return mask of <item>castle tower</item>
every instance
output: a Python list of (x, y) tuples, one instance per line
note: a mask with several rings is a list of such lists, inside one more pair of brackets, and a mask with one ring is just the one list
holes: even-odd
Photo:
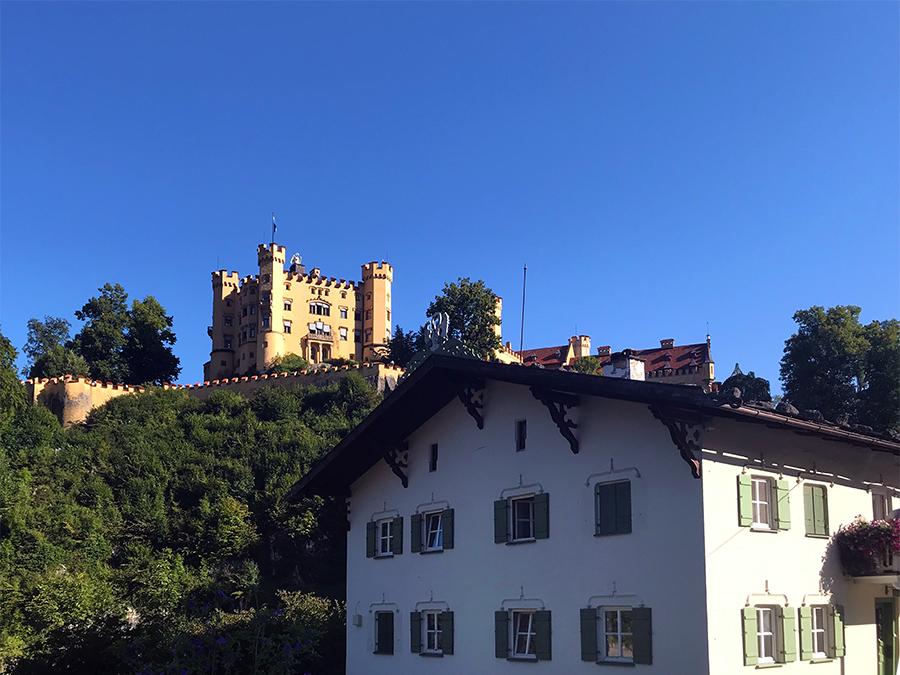
[(583, 335), (569, 337), (569, 343), (572, 348), (573, 358), (576, 359), (591, 356), (591, 337)]
[(256, 359), (257, 369), (262, 370), (267, 368), (274, 358), (284, 354), (284, 301), (286, 248), (273, 243), (268, 245), (262, 244), (258, 246), (259, 282), (258, 296), (259, 308), (259, 321)]
[(204, 367), (204, 380), (220, 379), (231, 376), (235, 367), (235, 349), (237, 345), (237, 329), (239, 277), (237, 272), (228, 273), (224, 270), (212, 271), (213, 302), (212, 323), (208, 328), (208, 334), (212, 340), (212, 348), (209, 361)]
[(391, 289), (393, 274), (393, 267), (385, 262), (379, 263), (372, 262), (362, 266), (363, 324), (363, 339), (362, 360), (371, 361), (376, 355), (376, 348), (389, 343), (391, 336)]

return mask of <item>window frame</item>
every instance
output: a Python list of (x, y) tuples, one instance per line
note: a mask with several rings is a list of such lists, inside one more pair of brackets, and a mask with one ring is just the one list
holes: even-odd
[[(766, 476), (755, 475), (751, 475), (750, 479), (751, 483), (751, 529), (760, 530), (775, 530), (773, 502), (773, 490), (772, 479)], [(757, 486), (764, 485), (764, 499), (759, 499)], [(762, 519), (761, 508), (757, 505), (765, 505), (766, 513), (766, 518), (764, 522)]]
[[(422, 552), (439, 551), (444, 550), (443, 545), (443, 510), (425, 512), (422, 515), (423, 530), (422, 547)], [(434, 534), (434, 541), (432, 544), (432, 534)], [(437, 527), (432, 527), (435, 522)]]
[[(624, 534), (629, 534), (633, 532), (633, 480), (625, 479), (599, 482), (594, 485), (595, 531), (594, 536), (600, 537)], [(613, 524), (612, 529), (604, 528), (604, 523), (609, 520), (605, 515), (605, 509), (603, 505), (608, 499), (610, 490), (612, 491), (613, 505), (615, 510), (612, 520)], [(627, 484), (627, 490), (617, 487)], [(627, 503), (625, 503), (626, 494), (627, 492)]]
[(389, 557), (393, 557), (393, 518), (384, 518), (376, 521), (376, 548), (374, 557), (378, 558)]
[[(382, 655), (394, 655), (394, 632), (394, 612), (391, 610), (383, 610), (374, 612), (375, 619), (374, 634), (374, 647), (373, 654)], [(379, 629), (380, 627), (379, 616), (386, 616), (390, 615), (390, 642), (386, 645), (381, 645), (382, 637), (387, 642), (388, 636), (381, 636)]]
[[(597, 613), (597, 625), (598, 655), (597, 662), (602, 663), (613, 663), (634, 664), (634, 639), (633, 606), (625, 606), (609, 605), (599, 607)], [(615, 633), (619, 647), (619, 656), (608, 656), (607, 638), (611, 636), (607, 628), (607, 613), (615, 613), (617, 629)], [(631, 656), (623, 656), (623, 636), (631, 636)], [(631, 631), (622, 630), (624, 622), (623, 615), (627, 612), (631, 627)]]
[[(804, 499), (804, 514), (807, 537), (821, 538), (830, 537), (828, 495), (828, 489), (826, 485), (817, 483), (805, 483), (803, 487)], [(821, 519), (816, 517), (821, 515)]]
[[(810, 636), (812, 643), (812, 651), (811, 655), (812, 659), (824, 659), (829, 658), (830, 646), (828, 625), (829, 623), (827, 606), (823, 605), (810, 605), (811, 610), (810, 614), (811, 620)], [(821, 650), (816, 648), (821, 645)], [(818, 640), (821, 644), (817, 645)]]
[[(443, 610), (421, 610), (422, 630), (422, 654), (443, 655), (443, 632), (442, 628)], [(433, 627), (428, 626), (431, 619), (434, 622)]]
[[(756, 634), (757, 656), (757, 664), (777, 663), (778, 649), (778, 624), (776, 620), (777, 610), (776, 606), (770, 605), (756, 605)], [(764, 641), (769, 634), (771, 636), (772, 654), (769, 656), (763, 654)], [(769, 616), (771, 627), (771, 631), (765, 631), (762, 619), (765, 615)]]
[[(510, 614), (509, 629), (510, 659), (520, 660), (537, 661), (536, 648), (535, 609), (511, 609)], [(528, 616), (528, 622), (525, 633), (520, 633), (517, 618)], [(518, 652), (518, 636), (525, 635), (526, 639), (525, 648), (524, 652)]]
[[(509, 504), (509, 521), (508, 528), (509, 536), (508, 543), (516, 543), (536, 541), (535, 532), (536, 532), (535, 523), (535, 494), (530, 494), (512, 497), (508, 500)], [(520, 518), (516, 508), (522, 504), (527, 504), (529, 507), (528, 518)], [(528, 533), (526, 536), (519, 536), (518, 523), (527, 523)]]
[[(879, 489), (872, 489), (871, 493), (872, 499), (872, 505), (873, 520), (885, 520), (890, 518), (893, 512), (892, 496), (887, 490)], [(881, 515), (879, 518), (877, 504), (880, 504)]]

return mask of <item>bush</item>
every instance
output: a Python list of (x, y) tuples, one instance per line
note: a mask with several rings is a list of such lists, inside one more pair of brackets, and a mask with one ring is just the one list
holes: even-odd
[(875, 574), (877, 565), (886, 555), (900, 554), (900, 520), (882, 520), (870, 522), (858, 515), (853, 522), (840, 528), (834, 536), (834, 541), (838, 548), (841, 563), (845, 573), (851, 576), (863, 576)]

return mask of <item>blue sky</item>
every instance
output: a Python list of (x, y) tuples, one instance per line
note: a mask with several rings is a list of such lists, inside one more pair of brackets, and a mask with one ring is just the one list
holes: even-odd
[(395, 267), (394, 318), (405, 330), (422, 324), (428, 303), (448, 280), (480, 277), (504, 299), (504, 338), (519, 346), (522, 264), (529, 265), (525, 348), (562, 344), (577, 331), (615, 349), (704, 341), (708, 323), (720, 380), (738, 363), (777, 384), (778, 366), (795, 310), (816, 305), (859, 304), (866, 322), (900, 315), (900, 4), (888, 2), (746, 3), (2, 3), (0, 13), (0, 320), (3, 332), (21, 349), (29, 317), (72, 315), (104, 282), (120, 282), (132, 297), (155, 296), (173, 317), (184, 384), (199, 381), (208, 356), (212, 269), (254, 273), (256, 244), (268, 241), (272, 211), (278, 219), (278, 241), (330, 276), (359, 279), (361, 263), (387, 258)]

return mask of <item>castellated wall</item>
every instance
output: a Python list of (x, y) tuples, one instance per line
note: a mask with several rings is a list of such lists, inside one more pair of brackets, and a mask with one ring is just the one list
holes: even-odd
[[(276, 387), (291, 388), (309, 386), (325, 386), (341, 379), (350, 371), (357, 371), (371, 385), (382, 392), (387, 388), (394, 389), (405, 369), (389, 365), (365, 363), (361, 365), (333, 367), (324, 366), (316, 370), (216, 380), (190, 385), (161, 385), (161, 389), (180, 389), (197, 398), (205, 400), (215, 391), (224, 389), (246, 396), (263, 387)], [(63, 426), (68, 427), (84, 421), (92, 408), (101, 406), (118, 396), (143, 392), (145, 387), (99, 382), (82, 377), (63, 376), (59, 378), (28, 380), (24, 381), (30, 402), (50, 409), (59, 419)]]

